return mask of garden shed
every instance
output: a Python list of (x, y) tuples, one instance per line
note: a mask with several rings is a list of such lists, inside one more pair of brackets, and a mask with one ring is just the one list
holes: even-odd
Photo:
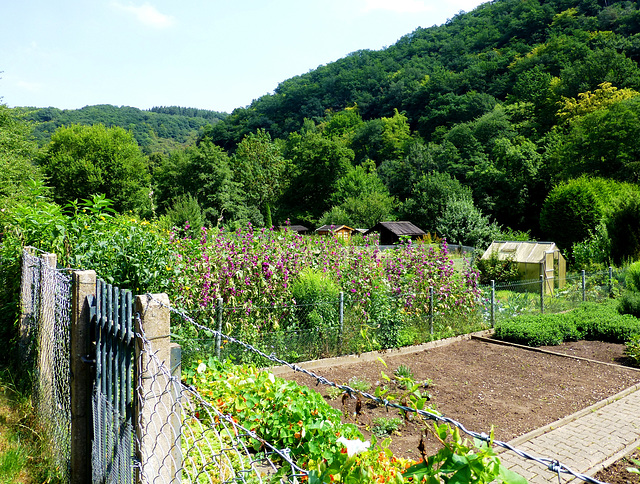
[(299, 234), (306, 234), (308, 230), (308, 228), (302, 225), (288, 225), (286, 226), (280, 226), (279, 229), (282, 230), (289, 230), (295, 232)]
[(345, 225), (324, 225), (316, 229), (316, 233), (319, 235), (332, 235), (344, 239), (348, 239), (356, 230)]
[(556, 285), (556, 277), (558, 288), (564, 287), (566, 279), (566, 261), (557, 246), (554, 242), (516, 241), (494, 241), (484, 253), (481, 259), (489, 259), (493, 253), (497, 253), (499, 260), (511, 259), (517, 263), (521, 280), (534, 280), (539, 279), (544, 275), (545, 293), (552, 294)]
[(380, 238), (379, 245), (392, 245), (398, 243), (402, 236), (406, 236), (413, 240), (415, 240), (426, 235), (426, 233), (412, 223), (407, 221), (396, 221), (392, 222), (380, 222), (365, 232), (365, 235), (375, 232), (380, 233)]

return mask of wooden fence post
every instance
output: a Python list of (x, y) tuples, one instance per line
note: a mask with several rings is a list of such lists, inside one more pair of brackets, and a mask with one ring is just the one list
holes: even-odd
[(86, 359), (91, 352), (90, 345), (91, 339), (89, 323), (90, 311), (87, 299), (88, 295), (95, 295), (96, 285), (96, 271), (73, 271), (72, 302), (70, 337), (71, 409), (71, 484), (80, 484), (91, 482), (92, 474), (91, 458), (92, 438), (92, 403), (93, 381), (91, 371), (91, 366)]
[[(179, 378), (171, 378), (172, 368), (177, 368), (180, 364), (174, 360), (179, 352), (170, 341), (170, 321), (169, 300), (167, 294), (157, 294), (150, 296), (136, 296), (136, 310), (140, 316), (136, 323), (136, 332), (143, 333), (150, 347), (142, 348), (140, 343), (136, 345), (137, 383), (137, 399), (134, 417), (139, 446), (140, 469), (137, 478), (137, 482), (159, 482), (179, 484), (182, 465), (180, 442), (180, 416), (174, 413), (179, 410), (176, 405), (176, 398), (179, 398)], [(160, 371), (162, 365), (167, 371)], [(175, 358), (172, 362), (172, 352)]]

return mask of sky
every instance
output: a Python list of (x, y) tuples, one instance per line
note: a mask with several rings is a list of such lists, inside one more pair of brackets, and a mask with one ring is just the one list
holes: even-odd
[(282, 81), (308, 72), (361, 49), (381, 50), (420, 27), (439, 26), (461, 11), (469, 12), (485, 1), (478, 0), (104, 0), (21, 0), (4, 2), (0, 11), (3, 22), (0, 31), (0, 102), (12, 107), (20, 106), (77, 109), (88, 105), (108, 104), (149, 109), (155, 106), (180, 106), (229, 112), (273, 91)]

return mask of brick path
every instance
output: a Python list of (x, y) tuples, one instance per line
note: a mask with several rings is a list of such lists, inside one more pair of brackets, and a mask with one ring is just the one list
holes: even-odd
[[(547, 458), (556, 460), (574, 472), (590, 476), (640, 446), (640, 383), (614, 396), (593, 405), (579, 412), (509, 442), (515, 448), (538, 458)], [(501, 462), (507, 467), (524, 476), (531, 484), (558, 483), (558, 474), (547, 469), (544, 465), (532, 460), (527, 460), (510, 451), (500, 452)], [(561, 482), (565, 483), (571, 480), (571, 474), (562, 473)], [(574, 483), (584, 482), (575, 478)]]

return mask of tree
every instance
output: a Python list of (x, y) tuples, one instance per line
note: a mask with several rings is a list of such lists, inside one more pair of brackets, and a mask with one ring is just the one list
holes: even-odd
[(29, 182), (32, 178), (35, 182), (41, 180), (41, 174), (39, 168), (33, 163), (36, 153), (37, 147), (30, 135), (30, 127), (15, 110), (10, 109), (5, 104), (0, 104), (0, 204), (2, 208), (29, 197), (31, 193)]
[(313, 129), (307, 129), (299, 133), (291, 133), (286, 145), (285, 157), (292, 161), (293, 169), (290, 186), (284, 195), (284, 206), (281, 215), (281, 219), (288, 218), (306, 223), (315, 224), (321, 215), (331, 207), (331, 196), (335, 189), (337, 181), (351, 169), (354, 156), (353, 151), (345, 146), (343, 141), (338, 139), (334, 140), (327, 139)]
[(472, 202), (471, 190), (447, 173), (432, 172), (434, 173), (423, 175), (413, 187), (411, 197), (405, 201), (399, 211), (402, 218), (411, 221), (426, 232), (437, 232), (437, 219), (442, 216), (451, 197), (461, 200), (468, 200)]
[(438, 234), (450, 243), (464, 245), (474, 247), (478, 249), (485, 249), (500, 232), (500, 228), (497, 224), (490, 222), (489, 218), (482, 214), (480, 210), (474, 206), (473, 201), (467, 198), (460, 198), (452, 197), (448, 199), (444, 210), (438, 218), (436, 222), (436, 229)]
[(90, 126), (73, 125), (59, 128), (53, 135), (40, 160), (43, 169), (54, 189), (54, 199), (61, 204), (80, 199), (88, 199), (97, 194), (102, 194), (114, 202), (114, 209), (121, 211), (131, 210), (142, 215), (150, 214), (151, 204), (149, 183), (150, 179), (147, 161), (141, 152), (132, 134), (119, 127), (107, 128), (102, 124)]
[(232, 160), (232, 167), (235, 179), (240, 185), (244, 191), (247, 202), (256, 206), (265, 215), (271, 212), (270, 208), (281, 195), (286, 185), (285, 175), (288, 165), (277, 145), (271, 141), (271, 136), (261, 128), (255, 133), (249, 134), (240, 142)]

